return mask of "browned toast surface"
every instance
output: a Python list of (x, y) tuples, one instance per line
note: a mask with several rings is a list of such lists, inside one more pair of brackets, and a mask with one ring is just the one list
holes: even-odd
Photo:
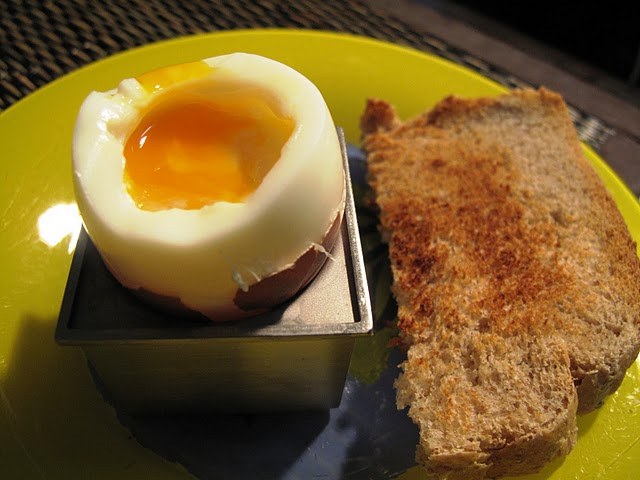
[(584, 157), (562, 98), (543, 89), (518, 91), (496, 98), (470, 100), (448, 97), (428, 113), (403, 123), (387, 102), (370, 100), (362, 119), (370, 185), (379, 208), (382, 233), (388, 238), (401, 337), (410, 350), (397, 385), (399, 406), (410, 406), (409, 414), (422, 430), (418, 458), (430, 471), (450, 474), (449, 478), (477, 478), (536, 470), (553, 457), (568, 452), (576, 438), (575, 412), (593, 410), (619, 385), (640, 347), (640, 267), (635, 246), (612, 199)]

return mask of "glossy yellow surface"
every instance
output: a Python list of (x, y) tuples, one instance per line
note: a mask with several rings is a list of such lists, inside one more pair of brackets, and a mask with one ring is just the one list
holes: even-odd
[[(458, 66), (419, 52), (366, 39), (316, 32), (284, 31), (237, 31), (178, 39), (122, 53), (79, 70), (37, 91), (0, 115), (0, 207), (0, 467), (3, 478), (190, 479), (186, 470), (140, 447), (119, 424), (113, 410), (103, 402), (90, 377), (81, 351), (55, 345), (53, 336), (79, 221), (73, 202), (70, 165), (71, 134), (77, 109), (90, 90), (107, 90), (122, 80), (166, 65), (192, 61), (239, 50), (264, 55), (292, 66), (310, 78), (323, 92), (337, 125), (344, 127), (349, 142), (358, 143), (358, 119), (367, 96), (386, 98), (396, 105), (402, 118), (419, 113), (449, 93), (469, 96), (498, 94), (503, 88)], [(569, 456), (528, 479), (611, 479), (634, 478), (640, 467), (640, 364), (633, 364), (621, 388), (598, 411), (581, 418), (579, 442)], [(631, 193), (592, 150), (584, 150), (610, 189), (636, 240), (640, 240), (640, 207)], [(424, 478), (420, 470), (414, 469), (401, 476), (406, 479)]]

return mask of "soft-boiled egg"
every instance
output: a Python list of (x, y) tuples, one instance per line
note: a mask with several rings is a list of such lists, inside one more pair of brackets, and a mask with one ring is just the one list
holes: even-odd
[(113, 91), (90, 93), (80, 108), (73, 138), (73, 167), (76, 198), (86, 230), (109, 269), (121, 284), (153, 302), (200, 313), (214, 320), (226, 320), (260, 313), (292, 297), (311, 281), (328, 256), (339, 231), (344, 205), (345, 186), (340, 146), (333, 121), (321, 93), (306, 77), (282, 63), (252, 54), (236, 53), (189, 63), (170, 66), (122, 81)]

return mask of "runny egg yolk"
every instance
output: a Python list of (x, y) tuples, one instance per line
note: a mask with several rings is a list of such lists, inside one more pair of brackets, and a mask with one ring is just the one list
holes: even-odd
[(148, 73), (141, 83), (146, 89), (149, 84), (158, 92), (142, 113), (138, 123), (125, 142), (124, 151), (125, 162), (124, 180), (128, 193), (139, 208), (152, 211), (174, 208), (198, 209), (219, 201), (240, 202), (257, 188), (280, 156), (283, 147), (293, 132), (295, 122), (281, 114), (265, 92), (248, 85), (219, 86), (210, 78), (193, 80), (163, 91), (166, 86), (193, 77), (202, 77), (200, 67), (188, 64), (160, 70), (157, 78)]

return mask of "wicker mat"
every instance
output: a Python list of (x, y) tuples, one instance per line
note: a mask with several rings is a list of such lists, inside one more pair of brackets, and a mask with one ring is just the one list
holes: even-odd
[[(454, 48), (437, 38), (421, 33), (385, 12), (373, 8), (362, 0), (302, 0), (296, 1), (260, 0), (197, 0), (193, 1), (163, 0), (94, 1), (86, 0), (0, 0), (0, 111), (47, 83), (77, 68), (109, 55), (144, 44), (190, 34), (242, 28), (300, 28), (329, 30), (353, 33), (409, 46), (438, 55), (479, 72), (508, 87), (530, 86), (512, 75)], [(597, 149), (616, 131), (599, 119), (571, 107), (571, 113), (582, 140)]]

